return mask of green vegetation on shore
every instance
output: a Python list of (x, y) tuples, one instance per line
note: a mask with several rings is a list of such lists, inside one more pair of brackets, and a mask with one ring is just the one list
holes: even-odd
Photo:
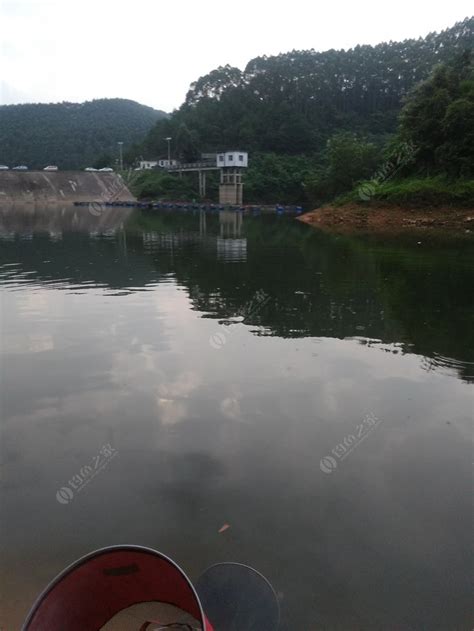
[[(318, 167), (318, 161), (314, 157), (278, 155), (273, 153), (254, 153), (251, 158), (250, 164), (245, 175), (245, 198), (248, 203), (254, 203), (278, 202), (300, 204), (305, 196), (305, 188), (309, 186), (314, 172)], [(150, 170), (133, 174), (129, 184), (130, 189), (139, 199), (146, 199), (157, 198), (165, 200), (179, 199), (185, 201), (199, 199), (198, 178), (197, 174), (181, 177), (157, 170)], [(217, 172), (207, 172), (207, 198), (216, 201), (218, 197), (218, 184), (219, 176)]]
[[(456, 204), (469, 205), (472, 201), (474, 112), (472, 70), (472, 49), (474, 41), (474, 18), (467, 18), (451, 28), (419, 39), (357, 47), (348, 51), (300, 51), (252, 60), (243, 71), (228, 66), (217, 68), (191, 85), (184, 104), (167, 119), (158, 121), (143, 143), (129, 151), (126, 158), (133, 162), (139, 154), (150, 158), (165, 152), (165, 137), (173, 137), (173, 155), (182, 160), (196, 160), (200, 153), (235, 147), (250, 150), (251, 160), (245, 178), (245, 198), (247, 202), (301, 203), (309, 209), (342, 197), (363, 202), (377, 199), (395, 203)], [(137, 194), (150, 196), (173, 195), (172, 182), (149, 173)], [(217, 197), (217, 185), (213, 181), (207, 195), (212, 199)], [(197, 182), (189, 176), (192, 197), (197, 197)], [(176, 181), (175, 197), (179, 197), (184, 185)]]
[(340, 196), (336, 201), (338, 205), (356, 202), (375, 205), (379, 202), (401, 206), (428, 207), (442, 207), (446, 206), (474, 208), (474, 179), (457, 179), (451, 180), (444, 175), (427, 177), (409, 177), (387, 181), (374, 186), (370, 199), (361, 199), (360, 189), (364, 190), (364, 185), (348, 194)]
[(474, 64), (472, 51), (465, 51), (448, 64), (438, 65), (430, 77), (415, 88), (408, 98), (401, 112), (399, 129), (391, 148), (391, 155), (384, 170), (370, 180), (359, 184), (347, 198), (351, 201), (360, 200), (364, 201), (375, 200), (402, 205), (410, 204), (420, 206), (445, 206), (474, 207)]
[(139, 199), (153, 199), (158, 198), (164, 200), (175, 200), (190, 201), (198, 197), (198, 192), (190, 179), (173, 176), (161, 171), (152, 170), (148, 171), (143, 171), (134, 173), (127, 184), (132, 193)]

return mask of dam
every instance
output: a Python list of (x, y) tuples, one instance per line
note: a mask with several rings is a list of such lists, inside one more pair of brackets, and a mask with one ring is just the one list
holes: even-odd
[(32, 204), (45, 206), (55, 204), (65, 204), (77, 202), (95, 202), (99, 203), (116, 202), (131, 202), (136, 201), (134, 196), (130, 193), (125, 182), (119, 174), (108, 172), (60, 171), (55, 172), (35, 171), (0, 171), (0, 205)]

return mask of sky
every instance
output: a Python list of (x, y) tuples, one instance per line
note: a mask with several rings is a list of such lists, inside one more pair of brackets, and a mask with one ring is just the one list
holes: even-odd
[(321, 51), (423, 36), (430, 32), (442, 30), (472, 14), (472, 0), (454, 0), (447, 2), (404, 0), (385, 2), (369, 0), (316, 2), (312, 0), (236, 0), (178, 0), (0, 0), (0, 103), (83, 101), (98, 98), (128, 98), (168, 112), (180, 106), (191, 83), (220, 65), (229, 64), (243, 69), (248, 61), (258, 56), (312, 48)]

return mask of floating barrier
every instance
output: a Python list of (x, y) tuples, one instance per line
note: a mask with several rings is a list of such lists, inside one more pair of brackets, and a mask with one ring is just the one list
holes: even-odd
[(155, 201), (151, 202), (115, 201), (75, 201), (73, 206), (84, 207), (93, 206), (95, 207), (101, 205), (108, 208), (121, 207), (134, 208), (152, 210), (169, 210), (182, 211), (197, 210), (217, 213), (223, 211), (230, 211), (258, 216), (263, 213), (268, 214), (275, 213), (279, 215), (292, 214), (301, 215), (304, 209), (300, 206), (291, 206), (277, 205), (273, 206), (263, 205), (259, 206), (251, 205), (247, 206), (208, 204), (204, 204), (180, 202), (169, 202)]

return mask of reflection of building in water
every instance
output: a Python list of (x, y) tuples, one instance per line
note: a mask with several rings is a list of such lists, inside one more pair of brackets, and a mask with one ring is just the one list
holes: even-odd
[(225, 239), (218, 236), (217, 241), (217, 259), (226, 262), (245, 262), (247, 259), (247, 239), (245, 238), (238, 239), (228, 238)]
[(244, 262), (247, 258), (247, 238), (241, 238), (243, 219), (243, 214), (239, 212), (224, 210), (219, 213), (220, 235), (217, 239), (217, 259), (226, 262)]
[(63, 232), (51, 231), (49, 233), (50, 240), (54, 242), (58, 242), (62, 240), (63, 238)]
[(186, 244), (196, 244), (208, 247), (215, 241), (215, 237), (208, 237), (204, 234), (196, 232), (179, 232), (173, 233), (147, 232), (143, 232), (142, 235), (144, 250), (149, 252), (161, 250), (168, 250), (172, 251)]
[(186, 239), (185, 235), (181, 234), (152, 232), (142, 232), (142, 238), (145, 251), (152, 251), (160, 249), (171, 249), (187, 241), (194, 241), (195, 239), (194, 235), (191, 235), (191, 239)]
[(246, 261), (247, 255), (247, 238), (241, 238), (243, 219), (243, 213), (231, 211), (220, 211), (219, 216), (219, 236), (216, 236), (214, 219), (211, 217), (211, 224), (207, 225), (210, 219), (202, 209), (199, 213), (199, 231), (160, 232), (156, 231), (142, 232), (144, 251), (151, 252), (160, 250), (173, 252), (185, 245), (195, 244), (213, 254), (217, 251), (217, 258), (225, 262), (235, 262)]
[(243, 213), (234, 211), (224, 210), (219, 213), (220, 235), (222, 238), (229, 237), (240, 237), (241, 235), (243, 220)]
[(202, 210), (200, 212), (200, 218), (199, 231), (201, 236), (206, 236), (207, 231), (207, 227), (206, 212)]
[(4, 232), (0, 231), (0, 240), (3, 241), (8, 241), (12, 242), (15, 241), (16, 237), (16, 233), (14, 232)]

